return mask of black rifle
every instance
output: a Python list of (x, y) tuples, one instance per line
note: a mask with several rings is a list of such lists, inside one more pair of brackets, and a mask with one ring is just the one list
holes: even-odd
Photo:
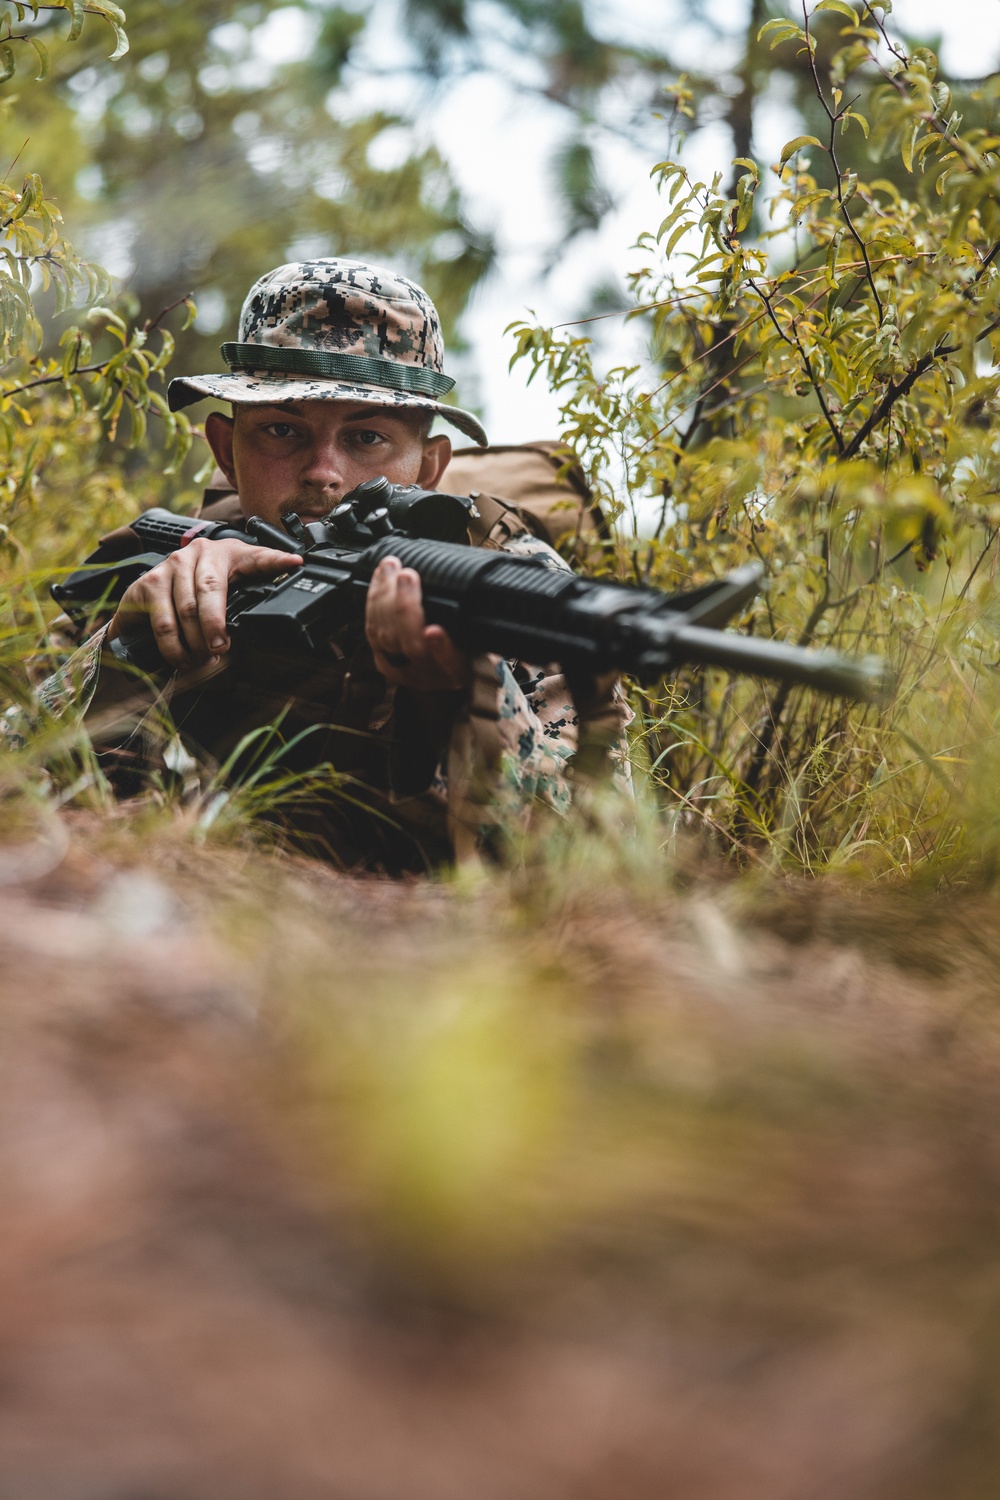
[[(882, 702), (889, 688), (884, 662), (726, 633), (720, 628), (758, 593), (764, 569), (752, 563), (699, 588), (677, 593), (583, 578), (536, 560), (468, 546), (467, 528), (475, 507), (471, 499), (395, 485), (380, 476), (358, 486), (323, 521), (304, 523), (294, 514), (283, 518), (285, 531), (253, 516), (244, 531), (151, 508), (130, 524), (144, 550), (123, 558), (105, 547), (92, 554), (82, 568), (51, 587), (54, 598), (74, 617), (85, 620), (99, 606), (117, 601), (131, 583), (193, 537), (236, 538), (304, 556), (304, 564), (275, 579), (239, 583), (228, 592), (227, 624), (236, 656), (246, 648), (296, 657), (326, 651), (331, 640), (351, 631), (362, 637), (366, 593), (375, 567), (390, 555), (420, 574), (427, 622), (443, 626), (457, 645), (471, 655), (486, 651), (535, 663), (559, 662), (571, 684), (582, 684), (602, 673), (618, 671), (651, 684), (685, 664), (706, 664), (871, 702)], [(164, 667), (147, 626), (113, 641), (112, 648), (121, 662), (152, 672)]]

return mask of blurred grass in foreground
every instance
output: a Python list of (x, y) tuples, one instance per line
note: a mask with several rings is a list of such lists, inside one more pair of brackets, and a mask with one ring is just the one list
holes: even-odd
[(721, 880), (679, 844), (664, 852), (648, 829), (616, 842), (598, 825), (528, 849), (518, 870), (477, 880), (400, 883), (354, 878), (233, 837), (200, 839), (184, 816), (151, 808), (61, 815), (62, 844), (25, 824), (4, 852), (0, 1166), (4, 1211), (0, 1320), (17, 1331), (0, 1353), (0, 1459), (24, 1492), (80, 1494), (81, 1464), (100, 1494), (127, 1483), (165, 1496), (319, 1494), (333, 1481), (353, 1496), (753, 1496), (991, 1495), (998, 1452), (1000, 1269), (997, 1246), (1000, 942), (993, 894), (893, 892), (764, 876)]

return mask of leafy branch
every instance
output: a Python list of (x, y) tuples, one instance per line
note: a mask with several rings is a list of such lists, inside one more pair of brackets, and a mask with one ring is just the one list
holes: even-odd
[[(858, 247), (864, 262), (866, 276), (877, 311), (879, 323), (884, 319), (884, 308), (876, 286), (867, 246), (847, 207), (848, 200), (857, 189), (857, 175), (850, 173), (846, 193), (843, 173), (838, 160), (835, 141), (837, 126), (852, 114), (850, 103), (830, 109), (817, 69), (814, 44), (810, 32), (807, 0), (802, 0), (804, 24), (803, 29), (807, 54), (817, 97), (828, 119), (830, 128), (828, 151), (835, 176), (837, 197), (840, 211)], [(839, 450), (843, 452), (843, 442), (835, 430)]]
[[(67, 13), (70, 24), (66, 39), (72, 43), (80, 38), (86, 15), (96, 15), (111, 27), (115, 37), (115, 47), (109, 58), (117, 61), (129, 51), (129, 42), (125, 29), (126, 19), (124, 11), (111, 0), (32, 0), (2, 0), (13, 12), (17, 22), (22, 23), (29, 18), (36, 22), (42, 12)], [(36, 31), (16, 32), (12, 30), (12, 19), (9, 12), (0, 21), (0, 40), (0, 83), (8, 81), (16, 71), (16, 59), (11, 42), (28, 42), (34, 50), (38, 61), (37, 81), (43, 81), (48, 75), (50, 64), (48, 50)]]

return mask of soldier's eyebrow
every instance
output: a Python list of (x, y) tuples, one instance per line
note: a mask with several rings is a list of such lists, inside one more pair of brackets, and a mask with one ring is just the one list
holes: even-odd
[[(302, 403), (292, 401), (284, 402), (253, 403), (251, 409), (261, 412), (265, 412), (275, 410), (285, 412), (294, 416), (303, 416)], [(373, 403), (364, 410), (356, 413), (345, 419), (349, 422), (370, 421), (385, 415), (391, 419), (394, 414), (389, 408)]]
[(345, 418), (345, 425), (364, 424), (377, 424), (385, 422), (407, 425), (406, 419), (391, 408), (378, 405), (372, 405), (368, 409)]

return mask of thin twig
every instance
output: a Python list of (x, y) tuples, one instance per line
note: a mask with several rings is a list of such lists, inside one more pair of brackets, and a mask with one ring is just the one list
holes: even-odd
[[(36, 388), (65, 381), (67, 377), (64, 371), (32, 380), (0, 392), (0, 400), (4, 400)], [(82, 367), (73, 370), (71, 375), (82, 375), (104, 372), (111, 360), (100, 363)]]
[(679, 293), (671, 297), (632, 307), (618, 309), (605, 313), (552, 325), (552, 332), (564, 328), (579, 326), (615, 317), (624, 317), (693, 300), (705, 295), (701, 288), (687, 293)]
[(793, 319), (791, 324), (792, 334), (787, 334), (782, 330), (772, 309), (768, 296), (758, 287), (753, 278), (748, 276), (747, 283), (762, 302), (779, 337), (786, 343), (797, 351), (828, 426), (834, 438), (839, 454), (844, 455), (844, 439), (828, 407), (820, 385), (817, 379), (810, 359), (803, 345)]
[(10, 164), (3, 178), (3, 185), (5, 185), (10, 174), (26, 147), (30, 140), (30, 136), (25, 140)]
[[(936, 362), (958, 352), (960, 345), (944, 344), (924, 355), (902, 381), (897, 385), (890, 383), (883, 398), (848, 444), (844, 456), (848, 458), (855, 456), (861, 445), (890, 412), (897, 401), (907, 394), (918, 379)], [(977, 343), (988, 337), (1000, 327), (1000, 316), (977, 335)]]
[(854, 590), (838, 599), (829, 602), (827, 608), (832, 611), (846, 607), (855, 602), (867, 588), (872, 587), (881, 577), (888, 567), (892, 566), (911, 550), (913, 545), (913, 541), (908, 541), (893, 555), (880, 561), (875, 567), (867, 580), (858, 585)]
[(159, 328), (164, 318), (172, 311), (193, 299), (193, 293), (189, 292), (184, 294), (163, 309), (151, 320), (147, 320), (143, 326), (144, 332), (149, 333)]

